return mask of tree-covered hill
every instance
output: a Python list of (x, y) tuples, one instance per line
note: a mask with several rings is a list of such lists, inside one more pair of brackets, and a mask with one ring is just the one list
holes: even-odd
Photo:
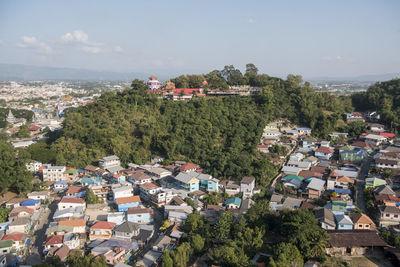
[(379, 114), (381, 114), (381, 121), (387, 125), (391, 129), (397, 132), (400, 130), (400, 118), (399, 120), (400, 112), (400, 79), (393, 79), (389, 81), (380, 82), (373, 85), (365, 92), (354, 94), (352, 97), (354, 107), (358, 110), (367, 111), (365, 110), (374, 111), (378, 111)]
[(118, 155), (124, 164), (131, 162), (140, 163), (148, 162), (153, 155), (160, 155), (166, 157), (167, 162), (174, 160), (188, 160), (199, 164), (209, 173), (216, 177), (237, 180), (246, 175), (256, 176), (259, 185), (266, 185), (276, 172), (276, 167), (255, 149), (260, 140), (265, 122), (278, 118), (286, 118), (295, 123), (312, 127), (315, 135), (324, 137), (336, 128), (336, 123), (345, 110), (351, 110), (350, 98), (338, 98), (332, 95), (314, 92), (308, 83), (303, 84), (300, 76), (289, 75), (287, 80), (276, 78), (268, 78), (260, 94), (252, 97), (197, 98), (190, 101), (174, 101), (159, 99), (155, 95), (147, 93), (146, 85), (143, 81), (135, 80), (132, 84), (132, 88), (119, 93), (106, 92), (97, 102), (74, 109), (70, 109), (65, 119), (62, 131), (53, 135), (48, 144), (40, 143), (32, 145), (28, 150), (34, 159), (58, 164), (83, 167), (87, 164), (96, 164), (101, 157), (112, 154)]

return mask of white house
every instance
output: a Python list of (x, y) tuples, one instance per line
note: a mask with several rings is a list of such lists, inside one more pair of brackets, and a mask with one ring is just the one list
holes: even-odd
[(86, 208), (86, 204), (84, 200), (82, 198), (72, 197), (63, 197), (58, 204), (58, 210), (62, 210), (72, 208), (82, 207), (84, 209)]
[(66, 166), (57, 166), (45, 165), (45, 166), (43, 169), (43, 181), (60, 181), (64, 179), (64, 173), (66, 170)]
[(42, 163), (34, 160), (30, 162), (31, 163), (26, 164), (26, 166), (29, 171), (34, 173), (39, 172), (40, 167), (42, 167)]
[(115, 188), (112, 189), (113, 194), (113, 198), (114, 202), (117, 198), (125, 197), (129, 197), (134, 195), (133, 193), (133, 189), (131, 185), (130, 184), (128, 185)]
[(375, 145), (373, 146), (378, 146), (382, 144), (387, 141), (387, 137), (379, 135), (371, 134), (369, 134), (365, 136), (365, 142), (368, 144)]
[(120, 166), (120, 160), (118, 156), (114, 155), (110, 156), (108, 156), (101, 159), (100, 158), (99, 164), (100, 168), (107, 169), (113, 167)]

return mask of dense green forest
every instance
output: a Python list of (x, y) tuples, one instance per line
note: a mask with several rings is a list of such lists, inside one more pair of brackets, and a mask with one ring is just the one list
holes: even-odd
[(1, 136), (0, 143), (0, 194), (4, 194), (6, 191), (10, 190), (14, 192), (19, 193), (27, 192), (31, 190), (33, 186), (32, 182), (33, 176), (26, 168), (25, 165), (29, 160), (30, 156), (26, 150), (17, 150), (2, 137)]
[[(90, 164), (96, 164), (101, 157), (112, 154), (118, 155), (124, 164), (131, 162), (140, 163), (148, 162), (153, 155), (165, 156), (167, 164), (173, 160), (188, 160), (199, 164), (209, 173), (216, 177), (237, 180), (246, 175), (256, 176), (259, 185), (265, 186), (278, 170), (267, 158), (257, 152), (256, 147), (260, 140), (265, 123), (278, 118), (286, 118), (296, 124), (312, 127), (315, 136), (325, 137), (336, 128), (338, 122), (345, 111), (351, 111), (351, 99), (344, 97), (339, 98), (327, 93), (315, 93), (308, 82), (303, 84), (301, 76), (289, 75), (287, 80), (268, 77), (260, 94), (250, 97), (196, 98), (190, 101), (173, 101), (161, 99), (147, 91), (145, 82), (137, 80), (132, 82), (132, 88), (119, 93), (108, 92), (102, 95), (98, 101), (85, 106), (69, 110), (64, 121), (62, 130), (56, 133), (52, 133), (47, 143), (39, 143), (31, 146), (28, 150), (34, 159), (44, 162), (80, 167)], [(224, 81), (228, 83), (230, 77), (228, 73)], [(255, 79), (261, 74), (253, 73)]]
[(381, 116), (381, 122), (385, 123), (387, 127), (398, 133), (400, 129), (400, 79), (392, 79), (392, 80), (383, 82), (379, 82), (375, 84), (368, 88), (367, 92), (363, 92), (352, 95), (352, 99), (354, 107), (358, 110), (363, 111), (377, 111)]

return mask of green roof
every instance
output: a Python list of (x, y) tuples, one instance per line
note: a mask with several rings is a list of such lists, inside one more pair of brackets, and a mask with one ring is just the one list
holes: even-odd
[(286, 181), (294, 179), (299, 181), (303, 181), (304, 179), (303, 177), (295, 175), (288, 175), (282, 178), (283, 181)]
[(69, 169), (64, 172), (64, 173), (69, 174), (74, 174), (78, 173), (78, 170), (76, 169)]
[(12, 247), (13, 243), (13, 240), (1, 240), (0, 243), (0, 248), (5, 248)]
[(348, 205), (345, 203), (341, 202), (337, 202), (333, 201), (332, 204), (332, 205), (336, 205), (345, 207)]

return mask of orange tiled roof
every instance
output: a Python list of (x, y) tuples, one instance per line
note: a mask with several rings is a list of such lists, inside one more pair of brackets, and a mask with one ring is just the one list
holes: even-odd
[(137, 195), (133, 196), (117, 198), (116, 200), (116, 204), (123, 204), (135, 202), (140, 202), (140, 197)]
[(99, 221), (94, 224), (94, 225), (89, 228), (94, 229), (113, 229), (116, 224), (116, 223), (111, 222)]
[(60, 221), (57, 223), (61, 226), (85, 226), (86, 224), (86, 220), (82, 219), (76, 219), (74, 220), (68, 220)]

